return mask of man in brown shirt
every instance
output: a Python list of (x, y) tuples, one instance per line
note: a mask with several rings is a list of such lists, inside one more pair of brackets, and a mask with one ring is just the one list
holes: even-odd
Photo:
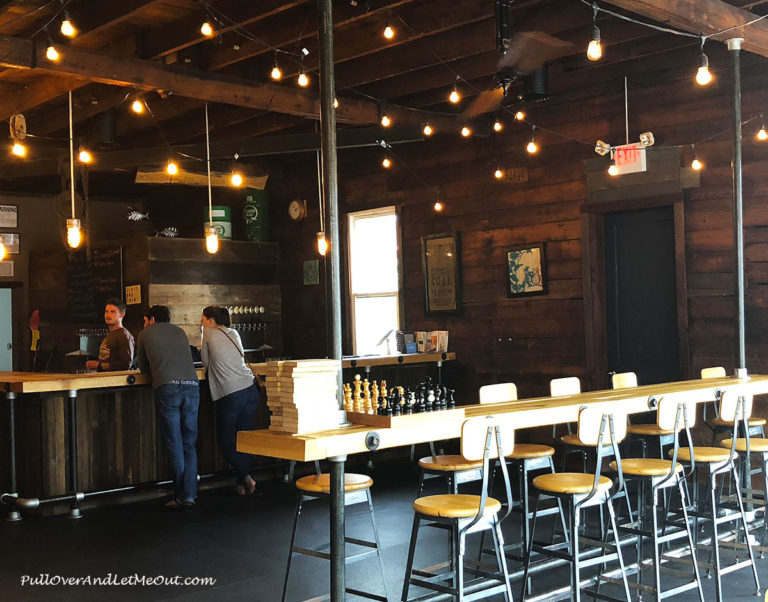
[(86, 368), (106, 371), (127, 370), (133, 367), (135, 343), (132, 334), (121, 325), (126, 311), (126, 306), (120, 299), (112, 298), (106, 301), (104, 318), (108, 329), (108, 333), (101, 343), (98, 360), (90, 360), (86, 362)]

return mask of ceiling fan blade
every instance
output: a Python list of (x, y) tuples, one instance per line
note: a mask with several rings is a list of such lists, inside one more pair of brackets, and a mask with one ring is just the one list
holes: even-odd
[(507, 50), (499, 59), (499, 69), (510, 69), (519, 74), (528, 74), (550, 60), (569, 54), (572, 50), (574, 44), (561, 40), (541, 31), (530, 31), (514, 33)]
[(464, 118), (471, 118), (479, 115), (497, 110), (501, 103), (504, 97), (504, 89), (502, 85), (498, 85), (493, 88), (482, 92), (472, 100), (472, 101), (463, 113)]

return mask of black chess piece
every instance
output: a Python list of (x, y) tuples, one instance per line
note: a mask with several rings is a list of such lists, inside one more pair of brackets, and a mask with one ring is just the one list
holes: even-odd
[(455, 390), (451, 389), (447, 389), (447, 405), (449, 409), (453, 409), (457, 406), (456, 405), (454, 397)]

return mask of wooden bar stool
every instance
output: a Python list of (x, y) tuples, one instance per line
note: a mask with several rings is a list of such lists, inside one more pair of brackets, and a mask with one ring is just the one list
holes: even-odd
[[(629, 424), (627, 430), (629, 436), (631, 441), (638, 441), (641, 445), (641, 454), (643, 458), (648, 457), (648, 450), (649, 446), (658, 446), (659, 453), (655, 457), (662, 459), (664, 458), (664, 448), (675, 444), (675, 433), (669, 430), (660, 428), (657, 421), (653, 423), (645, 423)], [(612, 376), (612, 385), (613, 389), (624, 389), (638, 386), (637, 378), (635, 372), (627, 372), (625, 373), (617, 373)]]
[[(501, 523), (510, 513), (510, 484), (505, 462), (500, 463), (506, 499), (501, 501), (488, 496), (489, 463), (492, 459), (500, 458), (512, 452), (514, 445), (514, 429), (503, 416), (471, 418), (464, 421), (461, 434), (461, 454), (468, 462), (481, 462), (482, 486), (480, 495), (449, 494), (420, 497), (413, 502), (414, 518), (401, 600), (407, 601), (411, 585), (453, 596), (455, 600), (474, 600), (503, 593), (507, 602), (512, 602), (512, 598), (502, 536)], [(413, 569), (415, 551), (421, 521), (441, 526), (452, 532), (451, 558), (448, 572), (437, 574)], [(464, 566), (467, 534), (490, 530), (493, 536), (498, 569), (496, 573)], [(466, 581), (465, 572), (474, 576)], [(506, 512), (502, 514), (502, 502), (506, 505)], [(471, 588), (472, 593), (468, 596), (466, 588)]]
[[(561, 470), (564, 471), (566, 466), (566, 460), (569, 455), (578, 454), (582, 460), (582, 468), (585, 473), (588, 469), (589, 450), (588, 446), (584, 446), (573, 429), (572, 424), (566, 424), (567, 430), (567, 434), (561, 436), (559, 440), (562, 445), (562, 449)], [(550, 380), (550, 396), (555, 397), (574, 395), (581, 393), (581, 385), (578, 377), (565, 377)], [(553, 438), (557, 439), (557, 425), (553, 425)]]
[[(694, 484), (695, 511), (690, 513), (696, 518), (704, 518), (711, 526), (712, 539), (710, 547), (710, 560), (714, 555), (714, 569), (717, 602), (722, 602), (723, 595), (721, 579), (723, 575), (748, 567), (752, 568), (757, 594), (759, 595), (759, 581), (753, 553), (749, 540), (749, 532), (741, 493), (740, 482), (736, 466), (736, 442), (739, 422), (746, 424), (752, 409), (752, 395), (742, 391), (728, 390), (723, 393), (720, 400), (719, 415), (726, 420), (730, 420), (732, 425), (731, 448), (694, 446), (691, 450), (683, 448), (679, 450), (678, 460), (693, 466), (697, 463), (706, 467), (708, 473), (709, 501), (707, 512), (702, 511), (697, 496), (697, 471), (693, 470)], [(725, 506), (717, 493), (717, 478), (729, 474), (735, 486), (736, 511)], [(718, 525), (739, 520), (744, 531), (745, 543), (735, 542), (721, 543), (719, 540)], [(737, 557), (734, 563), (726, 567), (721, 567), (720, 546), (738, 549), (747, 548), (748, 559), (739, 561)], [(708, 561), (706, 569), (709, 573), (710, 566)], [(736, 540), (739, 536), (738, 526), (736, 532)]]
[[(656, 601), (697, 587), (700, 601), (704, 602), (704, 598), (688, 511), (690, 503), (685, 485), (686, 476), (683, 471), (683, 466), (677, 462), (679, 446), (678, 438), (674, 437), (671, 460), (652, 458), (624, 458), (620, 464), (625, 478), (639, 481), (641, 494), (638, 509), (638, 528), (631, 525), (620, 525), (619, 530), (637, 535), (638, 583), (633, 585), (642, 592), (650, 590)], [(684, 583), (676, 583), (674, 588), (662, 592), (661, 577), (662, 560), (660, 546), (687, 536), (694, 578)], [(696, 406), (694, 401), (677, 402), (674, 398), (662, 398), (658, 404), (657, 423), (660, 430), (677, 433), (685, 429), (689, 451), (694, 448), (689, 428), (695, 424)], [(663, 528), (659, 530), (659, 493), (671, 487), (677, 487), (681, 502), (682, 523), (669, 519), (669, 496), (664, 496), (664, 507), (666, 512), (662, 520)], [(652, 558), (650, 564), (653, 569), (654, 581), (653, 588), (642, 583), (643, 568), (648, 565), (644, 555), (644, 542), (650, 538), (652, 546)], [(667, 562), (681, 562), (678, 556), (663, 558)], [(611, 462), (611, 469), (618, 470), (618, 462)], [(649, 492), (647, 504), (643, 492)], [(691, 472), (696, 468), (691, 464)]]
[[(374, 481), (367, 475), (348, 473), (345, 476), (345, 506), (367, 502), (374, 536), (374, 542), (345, 536), (345, 543), (369, 549), (344, 558), (347, 564), (360, 560), (373, 554), (377, 555), (384, 591), (384, 596), (348, 587), (344, 590), (348, 593), (382, 602), (387, 602), (386, 581), (381, 554), (381, 546), (376, 525), (370, 489)], [(330, 475), (325, 473), (302, 477), (296, 481), (298, 497), (290, 543), (290, 550), (287, 563), (281, 600), (285, 602), (291, 566), (294, 555), (299, 554), (330, 560), (330, 554), (322, 550), (328, 549), (329, 543), (314, 549), (300, 547), (295, 545), (298, 522), (304, 502), (317, 499), (328, 499), (330, 492)]]
[[(717, 404), (714, 404), (714, 410), (715, 416), (708, 422), (708, 426), (712, 429), (713, 433), (712, 446), (717, 445), (717, 439), (721, 436), (730, 434), (733, 425), (719, 415)], [(766, 419), (759, 417), (750, 417), (748, 422), (749, 426), (749, 436), (761, 437), (765, 437), (764, 428), (766, 424)], [(710, 367), (701, 369), (701, 379), (716, 378), (723, 378), (727, 375), (724, 367)], [(704, 419), (706, 422), (706, 404), (704, 407)]]
[[(539, 544), (535, 541), (536, 509), (533, 518), (531, 538), (526, 556), (522, 597), (524, 598), (529, 587), (528, 577), (533, 552), (562, 560), (567, 560), (571, 567), (571, 599), (580, 602), (582, 594), (603, 599), (614, 599), (595, 590), (582, 589), (581, 572), (584, 568), (617, 560), (627, 602), (631, 600), (612, 501), (616, 494), (622, 491), (624, 487), (618, 443), (626, 436), (627, 415), (616, 412), (614, 408), (584, 407), (579, 411), (578, 426), (578, 440), (596, 448), (597, 462), (594, 474), (566, 472), (538, 476), (532, 481), (537, 493), (536, 510), (538, 506), (538, 498), (543, 494), (556, 496), (569, 506), (569, 525), (570, 537), (568, 542), (546, 545)], [(598, 505), (607, 505), (614, 542), (609, 545), (606, 532), (599, 541), (579, 533), (583, 510)], [(601, 475), (600, 466), (607, 446), (611, 447), (616, 459), (618, 483), (615, 493), (611, 493), (614, 483), (612, 479)], [(602, 553), (585, 558), (580, 547), (583, 543), (601, 549)], [(597, 578), (597, 589), (603, 577), (602, 569)]]

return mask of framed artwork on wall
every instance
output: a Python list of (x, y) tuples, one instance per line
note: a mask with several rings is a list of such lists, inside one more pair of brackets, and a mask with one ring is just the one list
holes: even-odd
[(442, 233), (422, 237), (422, 258), (425, 283), (425, 311), (426, 315), (449, 314), (458, 315), (462, 312), (460, 266), (460, 249), (458, 233)]
[(543, 295), (547, 293), (546, 278), (546, 268), (543, 243), (516, 246), (506, 250), (506, 267), (507, 297), (515, 297), (535, 295)]

